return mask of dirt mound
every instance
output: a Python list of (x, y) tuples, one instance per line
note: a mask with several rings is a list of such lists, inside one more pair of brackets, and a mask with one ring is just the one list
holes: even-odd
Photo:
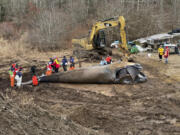
[(82, 107), (80, 108), (79, 108), (73, 111), (72, 114), (71, 116), (70, 114), (70, 117), (71, 119), (79, 124), (84, 126), (84, 127), (96, 129), (97, 131), (97, 129), (101, 129), (103, 125), (103, 123), (108, 123), (109, 121), (108, 117), (107, 116), (103, 116), (103, 113), (99, 112), (96, 112), (96, 110), (90, 110), (87, 108)]
[(45, 134), (49, 135), (50, 134), (59, 135), (60, 133), (64, 135), (78, 135), (80, 134), (85, 135), (89, 134), (96, 135), (94, 131), (87, 129), (75, 123), (71, 120), (66, 117), (66, 115), (55, 115), (47, 110), (44, 109), (39, 106), (36, 105), (33, 100), (34, 96), (27, 96), (26, 94), (26, 99), (20, 99), (23, 97), (14, 97), (14, 99), (13, 100), (8, 98), (9, 97), (3, 97), (1, 94), (0, 99), (0, 120), (1, 118), (0, 125), (0, 134), (6, 134), (10, 135), (19, 134), (26, 134), (30, 135), (37, 134)]

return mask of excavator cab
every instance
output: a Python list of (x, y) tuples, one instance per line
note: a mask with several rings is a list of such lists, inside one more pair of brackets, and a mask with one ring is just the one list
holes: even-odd
[(98, 49), (106, 47), (106, 41), (105, 32), (103, 30), (101, 30), (99, 31), (98, 32), (94, 37), (93, 39), (94, 45), (93, 43), (94, 46), (93, 47)]

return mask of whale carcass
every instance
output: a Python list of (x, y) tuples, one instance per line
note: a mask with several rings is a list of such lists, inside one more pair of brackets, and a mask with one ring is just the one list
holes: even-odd
[(63, 72), (56, 73), (51, 75), (52, 76), (47, 76), (39, 77), (39, 82), (43, 82), (60, 83), (77, 83), (82, 84), (80, 83), (93, 84), (131, 84), (144, 82), (148, 79), (147, 78), (142, 72), (142, 67), (140, 64), (125, 62), (117, 62), (109, 65), (99, 66), (101, 65), (82, 68), (76, 69), (71, 71)]

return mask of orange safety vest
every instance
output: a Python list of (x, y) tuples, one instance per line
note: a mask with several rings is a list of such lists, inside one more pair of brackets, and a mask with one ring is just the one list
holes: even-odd
[(47, 67), (46, 76), (50, 76), (52, 73), (52, 67), (50, 63)]
[(46, 76), (50, 76), (52, 74), (52, 70), (47, 70), (46, 72)]
[(14, 87), (14, 82), (15, 78), (14, 75), (10, 75), (11, 87)]
[(72, 66), (72, 67), (69, 68), (69, 70), (74, 70), (76, 68)]
[(38, 81), (37, 76), (34, 75), (32, 78), (33, 85), (36, 86), (38, 85)]

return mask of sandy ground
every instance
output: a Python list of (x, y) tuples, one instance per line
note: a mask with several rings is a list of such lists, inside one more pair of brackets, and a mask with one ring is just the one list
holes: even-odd
[[(135, 59), (135, 61), (143, 65), (144, 71), (149, 80), (145, 83), (134, 85), (118, 85), (110, 84), (112, 85), (82, 84), (84, 85), (76, 84), (40, 84), (38, 87), (26, 86), (20, 89), (10, 89), (9, 86), (8, 77), (5, 65), (9, 66), (12, 60), (5, 59), (4, 64), (0, 65), (0, 90), (0, 134), (8, 135), (21, 134), (31, 135), (35, 134), (70, 135), (148, 135), (180, 135), (180, 67), (180, 56), (176, 55), (171, 55), (169, 59), (169, 64), (167, 65), (162, 62), (160, 63), (155, 53), (150, 59), (145, 52), (145, 54), (138, 54)], [(29, 66), (38, 63), (38, 67), (46, 64), (48, 58), (42, 57), (36, 61), (24, 57), (23, 61), (17, 58), (17, 62), (21, 63), (24, 68), (24, 80), (30, 79), (29, 74), (25, 72), (29, 71)], [(85, 67), (88, 64), (84, 63)], [(42, 73), (42, 70), (38, 71)]]
[[(158, 66), (160, 62), (162, 65), (160, 66), (161, 68), (159, 70), (161, 73), (166, 75), (177, 81), (180, 81), (180, 55), (170, 54), (169, 58), (168, 59), (169, 63), (167, 64), (165, 64), (165, 60), (163, 59), (161, 62), (159, 61), (158, 56), (157, 54), (151, 54), (151, 56), (149, 59), (148, 54), (139, 54), (138, 57), (142, 57), (147, 59), (143, 59), (146, 60), (151, 59), (155, 61), (157, 63), (158, 61), (158, 64), (156, 65), (153, 64), (155, 63), (151, 63), (153, 67), (154, 65), (155, 67)], [(141, 61), (143, 61), (142, 58)]]

